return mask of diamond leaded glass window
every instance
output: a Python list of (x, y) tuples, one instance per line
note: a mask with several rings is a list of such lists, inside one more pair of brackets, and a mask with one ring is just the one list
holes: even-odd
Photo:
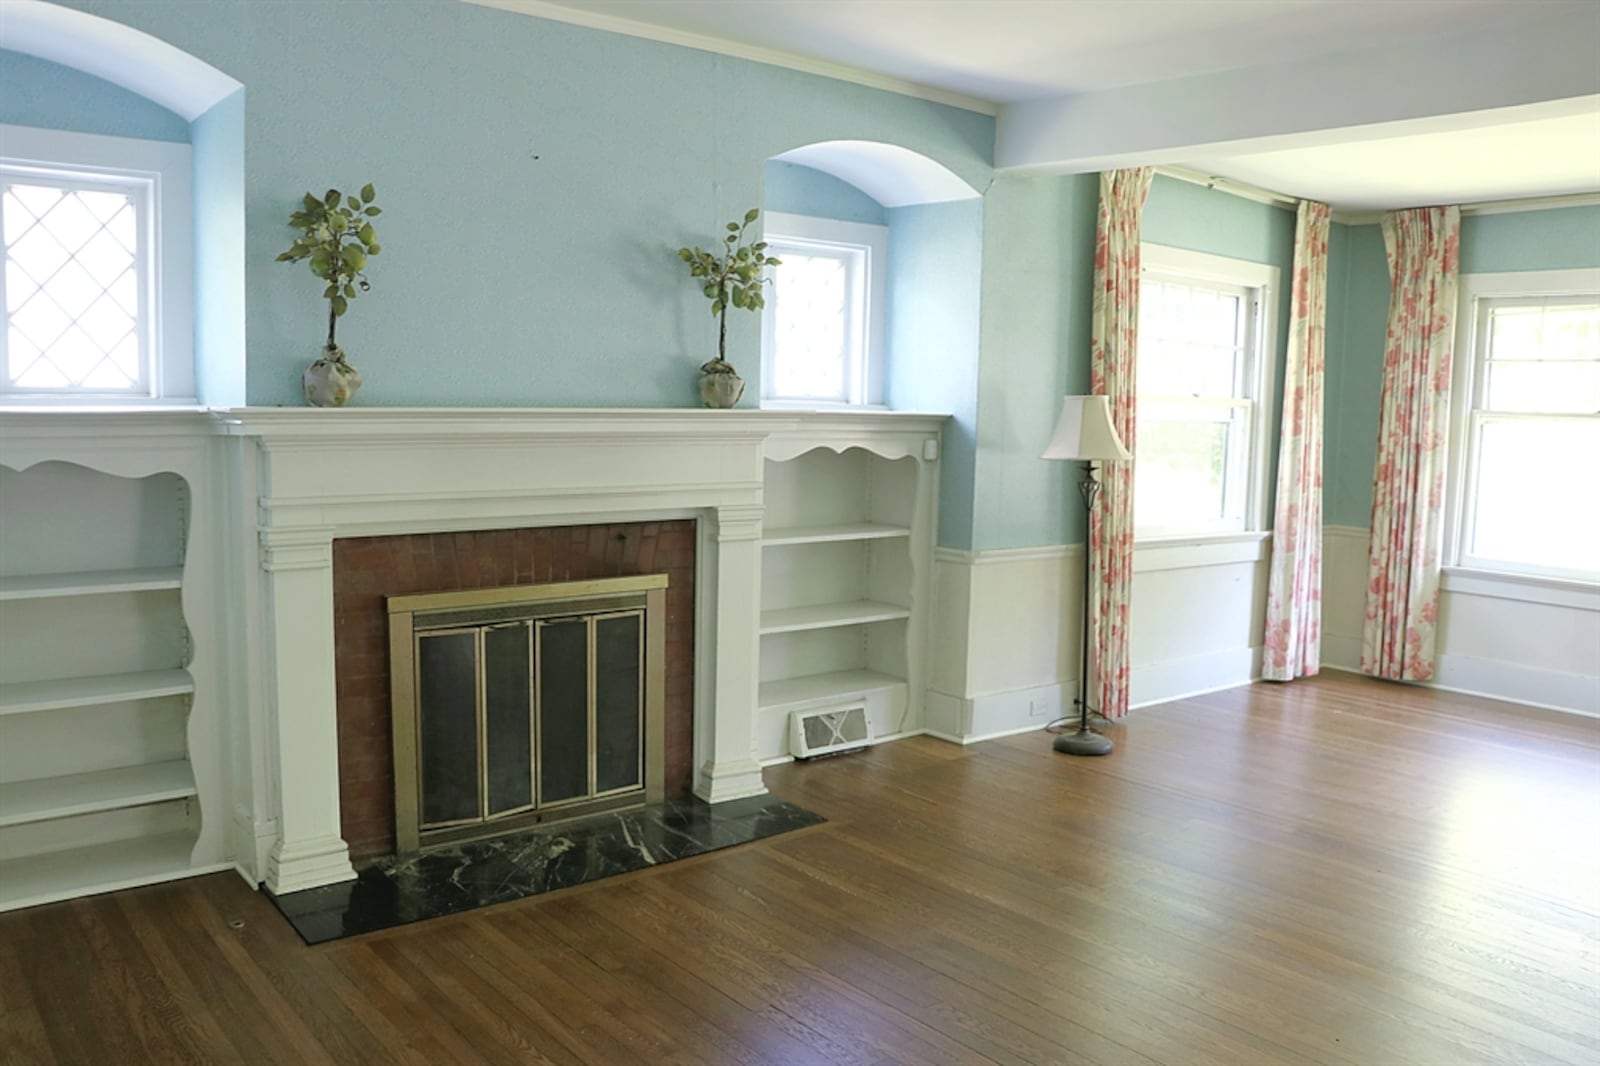
[(0, 188), (0, 226), (4, 241), (3, 304), (6, 312), (2, 389), (10, 394), (83, 394), (150, 395), (150, 256), (147, 225), (150, 185), (138, 179), (67, 177), (6, 169)]

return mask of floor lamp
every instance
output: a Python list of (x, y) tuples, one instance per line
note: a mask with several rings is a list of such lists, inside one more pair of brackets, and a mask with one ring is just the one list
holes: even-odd
[(1095, 473), (1095, 461), (1112, 459), (1129, 460), (1134, 458), (1121, 441), (1111, 420), (1109, 398), (1104, 396), (1065, 396), (1051, 439), (1041, 457), (1046, 459), (1084, 461), (1084, 474), (1078, 485), (1085, 509), (1084, 578), (1082, 591), (1083, 615), (1080, 627), (1081, 647), (1079, 667), (1078, 728), (1076, 732), (1059, 734), (1053, 743), (1054, 751), (1077, 755), (1103, 755), (1112, 752), (1113, 745), (1110, 739), (1089, 729), (1088, 682), (1089, 648), (1089, 595), (1091, 576), (1091, 542), (1088, 520), (1101, 487)]

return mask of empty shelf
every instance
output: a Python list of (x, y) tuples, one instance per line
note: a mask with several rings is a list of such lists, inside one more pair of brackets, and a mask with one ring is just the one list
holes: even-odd
[(776, 527), (765, 530), (762, 540), (763, 546), (835, 542), (857, 540), (909, 537), (911, 530), (907, 527), (871, 523), (839, 524), (837, 525)]
[(182, 572), (180, 567), (96, 571), (55, 574), (0, 577), (0, 600), (14, 600), (172, 589), (181, 588)]
[(907, 608), (866, 600), (769, 610), (761, 612), (760, 629), (761, 635), (807, 630), (828, 628), (909, 618), (911, 611)]
[(10, 859), (0, 860), (0, 911), (173, 879), (191, 872), (190, 857), (196, 842), (195, 833), (174, 832)]
[(145, 699), (193, 692), (193, 682), (188, 673), (182, 670), (154, 671), (5, 684), (0, 686), (0, 715), (15, 714)]
[(18, 825), (58, 818), (193, 797), (197, 794), (191, 767), (184, 759), (107, 770), (0, 784), (0, 826)]
[(906, 680), (891, 675), (865, 670), (852, 670), (805, 676), (762, 683), (759, 688), (758, 705), (763, 709), (786, 707), (826, 701), (856, 698), (873, 691), (896, 687), (905, 687)]

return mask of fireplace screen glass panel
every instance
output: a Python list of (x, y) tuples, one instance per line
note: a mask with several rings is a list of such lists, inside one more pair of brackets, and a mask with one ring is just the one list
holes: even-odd
[(596, 791), (602, 793), (641, 786), (642, 782), (642, 726), (643, 646), (642, 615), (631, 614), (596, 618)]
[(588, 693), (588, 621), (579, 619), (537, 623), (539, 658), (539, 678), (540, 802), (548, 804), (585, 796), (589, 790), (588, 758), (589, 732)]
[(494, 816), (526, 809), (532, 805), (532, 724), (530, 718), (530, 627), (525, 623), (488, 627), (484, 637), (488, 815)]
[(449, 824), (479, 819), (477, 699), (477, 633), (473, 630), (436, 632), (418, 636), (419, 689), (419, 736), (421, 747), (421, 821), (425, 824)]

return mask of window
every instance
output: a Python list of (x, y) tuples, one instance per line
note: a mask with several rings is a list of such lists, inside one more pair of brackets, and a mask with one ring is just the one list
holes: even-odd
[(1265, 342), (1271, 335), (1268, 293), (1277, 272), (1271, 267), (1153, 245), (1143, 245), (1138, 334), (1135, 524), (1139, 538), (1247, 531), (1264, 525), (1264, 421), (1259, 410), (1261, 396), (1269, 396)]
[(1456, 409), (1460, 459), (1456, 469), (1455, 563), (1467, 569), (1600, 582), (1600, 497), (1586, 486), (1587, 470), (1600, 460), (1600, 270), (1469, 276), (1463, 279), (1463, 329)]
[(774, 271), (763, 320), (763, 401), (771, 404), (866, 405), (882, 402), (881, 360), (887, 233), (886, 227), (774, 213), (767, 215), (764, 236), (770, 253), (782, 261)]
[(120, 403), (157, 400), (193, 401), (194, 393), (188, 200), (189, 146), (5, 126), (0, 129), (0, 227), (4, 267), (0, 274), (0, 307), (4, 307), (5, 327), (0, 333), (0, 393), (6, 401)]

